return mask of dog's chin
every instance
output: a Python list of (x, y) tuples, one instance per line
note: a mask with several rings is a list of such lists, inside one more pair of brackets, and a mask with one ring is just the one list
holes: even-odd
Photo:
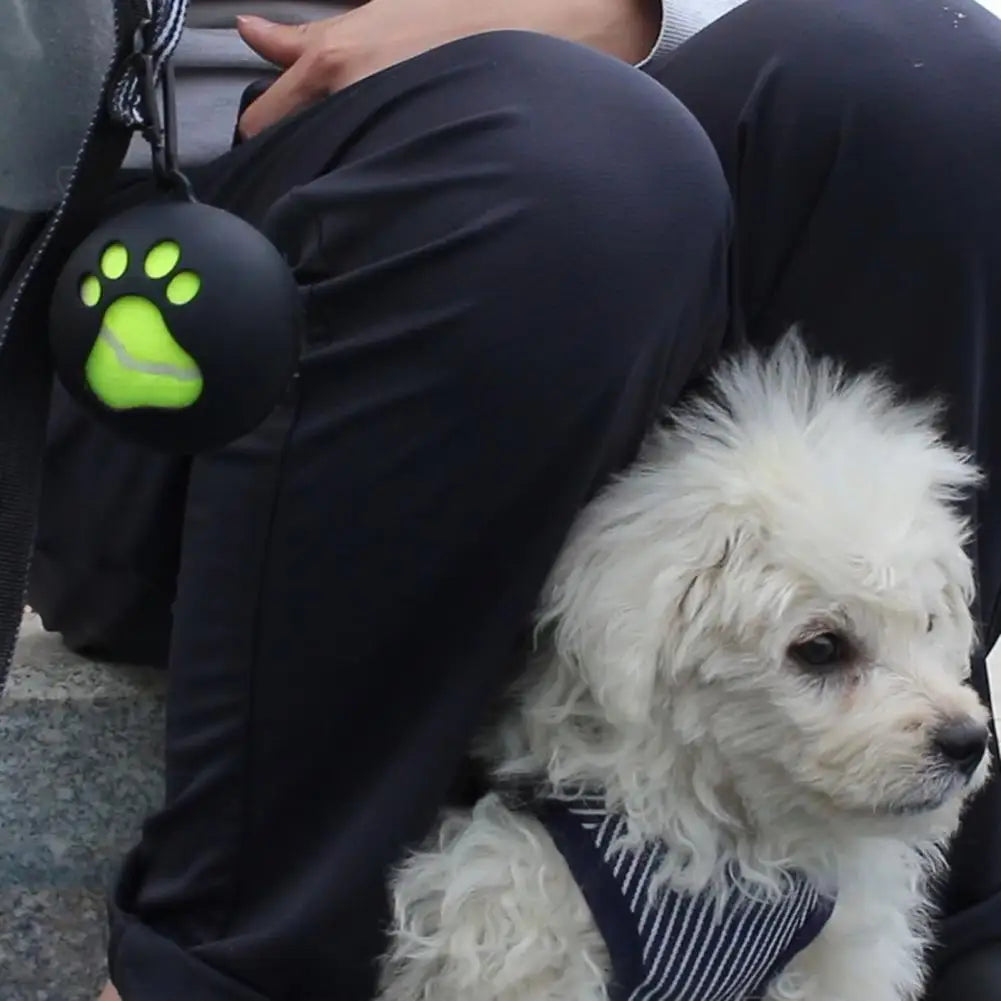
[(911, 817), (918, 817), (935, 813), (949, 805), (953, 805), (953, 798), (947, 793), (941, 793), (935, 795), (894, 800), (876, 805), (872, 812), (877, 816), (906, 818)]
[[(810, 783), (799, 784), (795, 798), (799, 807), (824, 829), (902, 838), (906, 841), (922, 842), (950, 837), (958, 824), (964, 805), (983, 785), (990, 771), (986, 761), (971, 778), (947, 769), (932, 769), (906, 783), (887, 775), (882, 783), (875, 776), (871, 782), (845, 786)], [(883, 789), (882, 795), (872, 795), (881, 785)]]
[(847, 811), (858, 818), (871, 818), (876, 821), (892, 825), (897, 822), (917, 833), (922, 831), (929, 833), (947, 831), (957, 823), (964, 803), (983, 783), (985, 775), (979, 772), (969, 779), (958, 774), (945, 774), (940, 777), (928, 780), (906, 792), (870, 803), (855, 803)]

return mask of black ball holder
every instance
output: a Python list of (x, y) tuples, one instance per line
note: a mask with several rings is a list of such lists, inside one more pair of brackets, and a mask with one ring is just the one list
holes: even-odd
[(54, 288), (49, 317), (50, 342), (56, 371), (65, 388), (83, 407), (124, 436), (161, 451), (190, 454), (216, 449), (256, 428), (280, 402), (294, 377), (301, 348), (301, 298), (294, 275), (277, 248), (258, 230), (233, 214), (197, 202), (176, 161), (172, 80), (169, 62), (162, 75), (164, 129), (159, 115), (154, 82), (147, 77), (147, 109), (152, 121), (146, 133), (153, 150), (154, 175), (170, 199), (134, 208), (102, 224), (71, 253)]

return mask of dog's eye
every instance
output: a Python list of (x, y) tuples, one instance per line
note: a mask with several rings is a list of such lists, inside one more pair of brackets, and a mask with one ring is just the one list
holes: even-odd
[(793, 645), (789, 649), (790, 656), (804, 666), (812, 669), (829, 668), (839, 666), (848, 659), (850, 652), (848, 641), (842, 636), (833, 632), (825, 632)]
[(932, 614), (928, 616), (926, 630), (927, 633), (931, 633), (934, 629), (936, 622), (936, 616)]

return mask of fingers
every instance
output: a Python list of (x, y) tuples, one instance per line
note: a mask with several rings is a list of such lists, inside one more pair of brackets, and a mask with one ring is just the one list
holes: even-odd
[(286, 116), (295, 113), (327, 94), (328, 88), (321, 77), (313, 71), (314, 67), (309, 59), (299, 59), (255, 101), (246, 110), (241, 117), (238, 126), (241, 135), (245, 138), (251, 138)]
[(298, 60), (305, 51), (313, 25), (309, 23), (294, 25), (278, 24), (256, 16), (242, 15), (236, 18), (239, 33), (246, 44), (265, 59), (283, 67), (289, 67)]
[(286, 69), (285, 73), (267, 89), (265, 93), (250, 105), (240, 118), (239, 131), (244, 138), (251, 138), (285, 116), (295, 113), (325, 94), (327, 90), (324, 78), (316, 72), (313, 59), (306, 56), (315, 31), (320, 30), (320, 22), (291, 25), (278, 24), (255, 16), (242, 16), (237, 18), (238, 30), (245, 43), (264, 58)]

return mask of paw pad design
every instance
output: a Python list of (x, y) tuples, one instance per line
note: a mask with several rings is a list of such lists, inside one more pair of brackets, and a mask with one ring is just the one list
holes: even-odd
[(203, 388), (203, 376), (196, 362), (176, 341), (163, 314), (167, 304), (180, 308), (192, 302), (201, 292), (201, 277), (192, 270), (178, 270), (182, 252), (178, 243), (166, 239), (153, 245), (142, 260), (142, 275), (157, 284), (161, 305), (146, 296), (127, 293), (115, 296), (116, 284), (128, 275), (133, 256), (123, 242), (112, 242), (103, 250), (95, 273), (86, 273), (79, 283), (79, 299), (88, 309), (98, 309), (107, 303), (101, 316), (100, 329), (86, 363), (86, 379), (92, 391), (112, 410), (126, 410), (144, 407), (175, 410), (190, 407), (200, 398)]

